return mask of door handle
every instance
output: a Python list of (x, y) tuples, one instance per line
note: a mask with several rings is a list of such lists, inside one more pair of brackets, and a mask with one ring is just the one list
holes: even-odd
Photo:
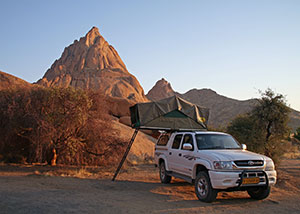
[(172, 155), (172, 152), (169, 152), (169, 155)]
[(179, 152), (179, 156), (182, 156), (181, 152), (180, 154)]

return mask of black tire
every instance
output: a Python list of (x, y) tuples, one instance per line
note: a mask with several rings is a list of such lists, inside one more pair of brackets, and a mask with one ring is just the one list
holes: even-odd
[(164, 161), (163, 163), (162, 161), (159, 166), (159, 171), (161, 183), (162, 183), (166, 184), (171, 182), (172, 177), (168, 175), (167, 176), (167, 171), (165, 165)]
[(252, 188), (247, 191), (251, 198), (257, 200), (261, 200), (267, 198), (269, 196), (271, 188), (270, 187), (270, 186), (266, 187), (258, 187)]
[(216, 197), (217, 197), (218, 191), (212, 188), (209, 176), (208, 176), (207, 172), (202, 171), (198, 173), (196, 178), (195, 181), (195, 192), (197, 196), (200, 201), (207, 202), (209, 203), (215, 201)]

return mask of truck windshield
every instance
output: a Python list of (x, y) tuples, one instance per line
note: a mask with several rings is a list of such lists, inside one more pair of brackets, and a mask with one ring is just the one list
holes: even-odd
[(199, 150), (212, 149), (241, 149), (241, 145), (231, 136), (230, 135), (210, 134), (196, 134), (196, 138), (197, 144)]

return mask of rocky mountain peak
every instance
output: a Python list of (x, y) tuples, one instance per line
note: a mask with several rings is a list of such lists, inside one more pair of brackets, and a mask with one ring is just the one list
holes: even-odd
[[(99, 32), (99, 29), (96, 27), (92, 27), (88, 33), (83, 37), (80, 38), (79, 43), (84, 44), (89, 48), (94, 46), (94, 49), (91, 50), (97, 50), (97, 48), (100, 49), (104, 49), (110, 46), (106, 40), (105, 40)], [(76, 41), (75, 42), (76, 44)]]
[(99, 29), (96, 27), (92, 27), (92, 29), (84, 36), (86, 37), (82, 37), (81, 40), (83, 40), (88, 47), (89, 47), (95, 44), (95, 41), (102, 40), (103, 42), (105, 41), (101, 35), (100, 36)]
[(163, 77), (162, 79), (157, 81), (153, 88), (150, 90), (146, 96), (149, 99), (153, 101), (161, 100), (162, 99), (175, 95), (176, 93), (172, 88), (170, 83), (166, 80)]
[(87, 37), (96, 36), (94, 37), (100, 36), (99, 29), (97, 27), (93, 26), (88, 32), (85, 37)]
[(162, 79), (157, 81), (155, 85), (158, 86), (160, 86), (164, 87), (171, 88), (171, 86), (169, 82), (163, 78)]
[(50, 69), (48, 69), (43, 78), (36, 83), (48, 87), (56, 86), (61, 87), (67, 87), (71, 86), (78, 88), (89, 90), (98, 90), (109, 96), (124, 98), (139, 102), (147, 101), (142, 88), (136, 78), (127, 71), (127, 68), (115, 49), (102, 37), (97, 27), (93, 27), (85, 36), (80, 38), (79, 41), (75, 40), (73, 44), (65, 48), (60, 58), (53, 63)]

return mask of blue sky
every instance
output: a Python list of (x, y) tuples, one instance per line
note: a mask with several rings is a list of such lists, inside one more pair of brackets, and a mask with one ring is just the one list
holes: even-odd
[(115, 47), (131, 73), (137, 77), (146, 92), (162, 77), (168, 80), (176, 91), (183, 93), (193, 88), (210, 88), (225, 96), (242, 100), (259, 97), (258, 89), (263, 90), (269, 87), (279, 93), (286, 95), (288, 104), (296, 110), (300, 110), (300, 1), (296, 0), (214, 0), (207, 1), (197, 0), (171, 0), (101, 1), (53, 0), (49, 1), (35, 0), (20, 1), (10, 0), (0, 0), (0, 70), (32, 82), (36, 81), (41, 78), (54, 61), (60, 57), (64, 48), (86, 34), (92, 26), (98, 27), (100, 32), (109, 43)]

